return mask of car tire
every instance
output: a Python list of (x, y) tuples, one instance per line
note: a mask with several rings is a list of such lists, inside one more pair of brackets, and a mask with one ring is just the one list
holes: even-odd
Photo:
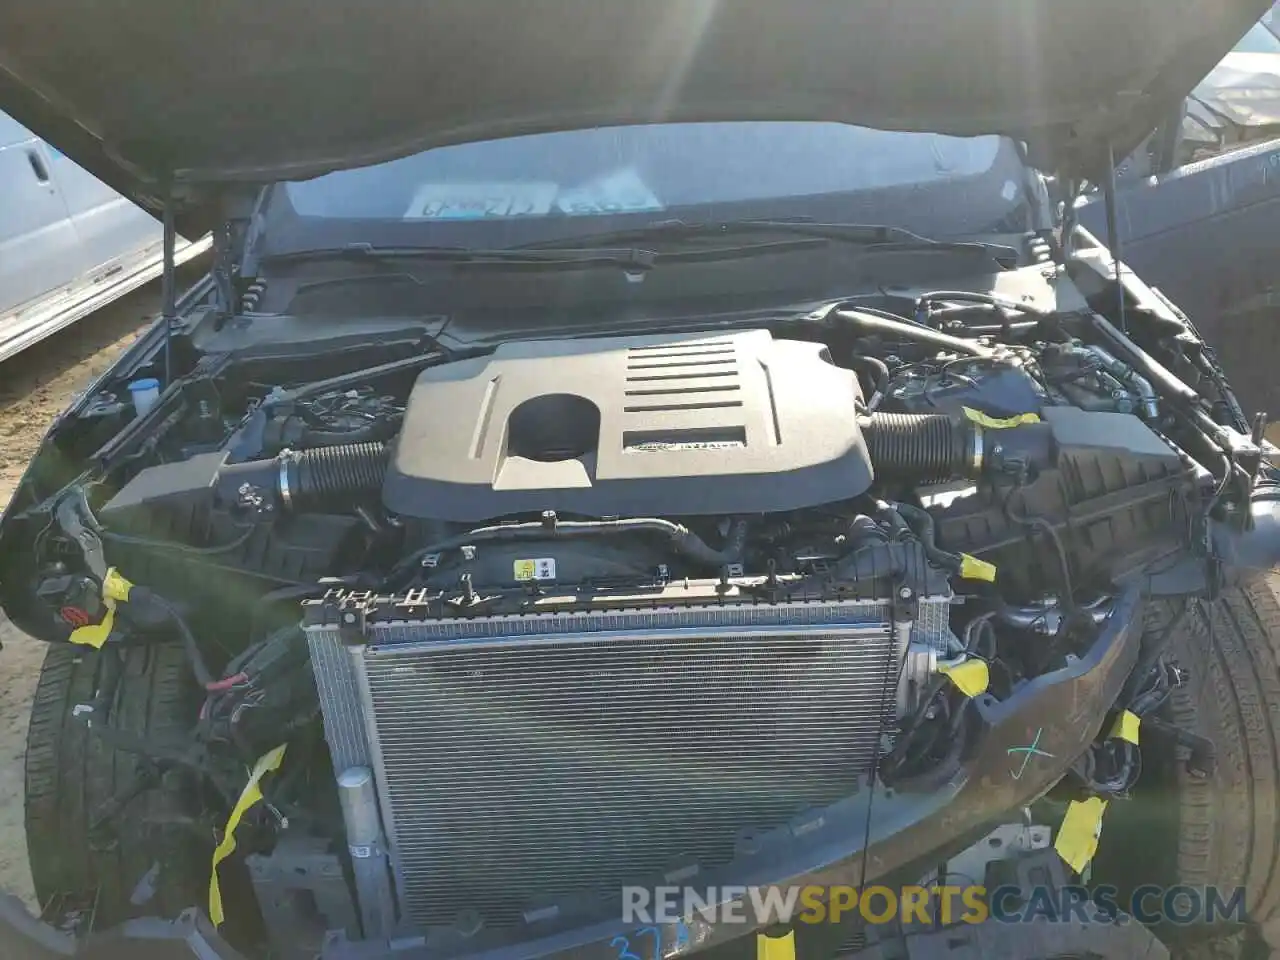
[[(178, 793), (154, 788), (139, 794), (96, 829), (90, 827), (148, 774), (148, 762), (136, 754), (114, 749), (72, 714), (76, 705), (90, 703), (98, 687), (103, 654), (61, 644), (49, 649), (42, 667), (31, 712), (25, 764), (25, 824), (34, 890), (43, 909), (60, 897), (91, 898), (94, 927), (101, 929), (140, 914), (176, 915), (206, 898), (212, 838), (203, 843)], [(124, 651), (121, 680), (108, 718), (111, 725), (136, 736), (172, 741), (188, 734), (199, 704), (189, 666), (178, 643), (163, 643)]]
[(1215, 603), (1194, 599), (1186, 616), (1179, 619), (1182, 601), (1153, 601), (1148, 610), (1148, 640), (1172, 630), (1167, 652), (1187, 674), (1185, 683), (1173, 691), (1162, 716), (1172, 724), (1213, 741), (1216, 760), (1211, 776), (1196, 775), (1179, 752), (1143, 737), (1144, 772), (1132, 799), (1111, 804), (1097, 870), (1103, 881), (1118, 879), (1123, 890), (1142, 884), (1219, 888), (1225, 898), (1243, 886), (1249, 927), (1200, 927), (1194, 930), (1162, 925), (1159, 932), (1179, 957), (1228, 958), (1254, 954), (1248, 945), (1260, 939), (1280, 944), (1280, 887), (1280, 603), (1270, 581), (1260, 578), (1227, 590)]

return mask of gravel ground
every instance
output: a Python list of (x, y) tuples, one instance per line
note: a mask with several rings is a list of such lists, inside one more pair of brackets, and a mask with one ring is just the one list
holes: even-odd
[[(116, 358), (159, 312), (159, 285), (153, 283), (0, 365), (0, 508), (5, 505), (52, 418)], [(23, 824), (23, 761), (28, 710), (45, 647), (20, 633), (0, 615), (0, 674), (4, 679), (0, 686), (0, 889), (32, 900)]]

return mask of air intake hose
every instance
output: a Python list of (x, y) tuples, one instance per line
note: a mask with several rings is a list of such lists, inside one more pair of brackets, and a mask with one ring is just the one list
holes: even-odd
[(219, 498), (225, 502), (245, 502), (246, 497), (274, 494), (274, 498), (284, 509), (297, 511), (345, 509), (379, 494), (383, 485), (389, 454), (386, 444), (379, 442), (362, 442), (315, 448), (299, 451), (284, 451), (277, 458), (225, 465), (218, 469), (217, 484)]
[(387, 443), (346, 443), (331, 447), (317, 447), (308, 451), (280, 453), (280, 497), (286, 506), (322, 506), (326, 504), (338, 504), (381, 492), (387, 471)]
[(280, 455), (280, 496), (286, 507), (311, 507), (325, 505), (339, 505), (380, 492), (386, 474), (388, 455), (385, 443), (363, 442), (316, 448), (298, 452), (288, 451)]
[(1029, 480), (1041, 469), (1051, 465), (1056, 457), (1052, 425), (1045, 422), (1001, 424), (991, 429), (960, 415), (877, 413), (858, 418), (876, 478), (916, 484), (939, 483), (961, 477), (970, 479), (998, 475), (1013, 479)]
[(982, 433), (980, 427), (970, 421), (942, 414), (913, 414), (877, 413), (859, 420), (877, 478), (906, 480), (919, 483), (943, 482), (959, 476), (975, 477), (982, 468)]

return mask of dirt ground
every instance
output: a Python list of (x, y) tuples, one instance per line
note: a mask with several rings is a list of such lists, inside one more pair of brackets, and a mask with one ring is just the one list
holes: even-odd
[[(115, 359), (156, 315), (159, 308), (159, 284), (151, 284), (33, 348), (0, 365), (0, 507), (4, 507), (51, 419)], [(28, 710), (45, 647), (20, 633), (0, 615), (0, 678), (0, 815), (0, 889), (32, 899), (23, 825), (23, 762)]]

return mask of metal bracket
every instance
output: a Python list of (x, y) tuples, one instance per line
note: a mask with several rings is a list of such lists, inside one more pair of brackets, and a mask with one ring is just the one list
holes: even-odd
[(1178, 746), (1187, 747), (1189, 754), (1186, 763), (1186, 768), (1193, 776), (1203, 779), (1212, 776), (1216, 769), (1216, 747), (1212, 740), (1171, 724), (1157, 717), (1145, 716), (1142, 721), (1143, 733), (1149, 737), (1155, 737)]
[(276, 956), (283, 960), (310, 960), (318, 955), (330, 931), (341, 930), (358, 937), (359, 927), (354, 906), (338, 855), (328, 852), (328, 844), (319, 838), (285, 837), (270, 855), (250, 855), (246, 860), (254, 890)]

